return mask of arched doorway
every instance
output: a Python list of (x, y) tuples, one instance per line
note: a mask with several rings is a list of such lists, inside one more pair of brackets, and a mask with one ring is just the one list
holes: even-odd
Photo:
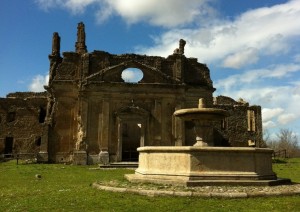
[(138, 121), (125, 121), (122, 125), (122, 139), (121, 137), (122, 143), (122, 161), (138, 161), (138, 155), (137, 148), (141, 146), (141, 130), (142, 124), (137, 122)]
[(128, 161), (126, 162), (134, 161), (138, 161), (138, 153), (137, 148), (145, 145), (147, 138), (148, 116), (148, 112), (141, 108), (134, 106), (122, 108), (116, 113), (118, 122), (118, 148), (117, 155), (118, 161)]

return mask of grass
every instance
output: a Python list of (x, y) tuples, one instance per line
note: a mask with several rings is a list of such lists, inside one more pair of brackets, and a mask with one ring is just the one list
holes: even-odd
[(288, 159), (284, 159), (278, 160), (273, 165), (273, 170), (279, 177), (284, 178), (288, 178), (292, 180), (292, 181), (296, 183), (300, 183), (300, 158), (292, 158)]
[[(10, 162), (0, 163), (0, 211), (153, 211), (257, 211), (299, 211), (300, 205), (300, 196), (255, 198), (241, 199), (211, 199), (191, 197), (150, 197), (124, 193), (116, 193), (98, 190), (91, 187), (91, 183), (98, 181), (124, 181), (123, 175), (135, 171), (125, 169), (101, 170), (91, 169), (93, 166), (77, 166), (57, 164), (38, 164), (16, 165), (16, 161), (8, 161)], [(296, 159), (289, 159), (285, 161), (287, 163), (274, 163), (274, 170), (279, 177), (291, 178), (292, 181), (300, 183), (300, 158)], [(40, 174), (42, 178), (36, 179), (35, 174)]]

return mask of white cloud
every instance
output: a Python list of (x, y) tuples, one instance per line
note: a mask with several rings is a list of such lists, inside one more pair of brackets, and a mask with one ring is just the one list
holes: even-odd
[(263, 128), (266, 129), (272, 128), (276, 127), (276, 124), (272, 121), (266, 121), (268, 122), (263, 122)]
[[(243, 87), (251, 85), (252, 89), (256, 87), (260, 89), (261, 91), (262, 92), (256, 91), (254, 92), (259, 92), (258, 95), (256, 93), (252, 94), (257, 97), (261, 94), (270, 94), (277, 90), (281, 89), (282, 91), (282, 86), (278, 86), (274, 89), (275, 88), (269, 88), (264, 84), (259, 86), (259, 83), (263, 83), (265, 80), (272, 79), (280, 79), (287, 78), (291, 77), (294, 73), (300, 72), (300, 64), (290, 63), (292, 64), (280, 64), (270, 65), (269, 67), (258, 69), (249, 70), (244, 72), (244, 73), (232, 75), (226, 78), (220, 79), (221, 80), (216, 80), (214, 84), (217, 89), (221, 89), (224, 92), (230, 92), (234, 91), (238, 92), (236, 88), (243, 86)], [(299, 89), (300, 83), (293, 86)], [(264, 86), (264, 90), (261, 90), (261, 86)], [(294, 94), (297, 90), (293, 91)]]
[(44, 86), (45, 85), (47, 85), (49, 80), (49, 75), (44, 76), (40, 75), (36, 75), (32, 80), (29, 86), (29, 90), (35, 92), (40, 92), (45, 91)]
[(47, 11), (52, 8), (64, 8), (69, 10), (74, 14), (83, 13), (87, 7), (97, 2), (101, 2), (97, 0), (35, 0), (36, 3), (43, 9)]
[[(272, 128), (276, 127), (281, 128), (292, 124), (297, 119), (300, 117), (299, 103), (300, 101), (300, 81), (294, 81), (300, 73), (300, 64), (277, 64), (275, 65), (271, 65), (267, 68), (254, 70), (249, 70), (243, 73), (230, 76), (224, 79), (216, 80), (215, 86), (219, 95), (225, 95), (237, 99), (241, 97), (250, 102), (250, 104), (257, 104), (262, 106), (262, 112), (263, 126), (267, 128)], [(265, 83), (271, 79), (273, 83)]]
[(272, 118), (276, 117), (284, 112), (284, 109), (280, 108), (263, 108), (262, 111), (262, 118), (264, 122), (269, 122)]
[(297, 120), (297, 115), (292, 113), (286, 113), (288, 114), (283, 114), (278, 117), (278, 120), (279, 124), (285, 125), (286, 124), (295, 120), (296, 118)]
[(205, 20), (214, 15), (215, 11), (212, 7), (209, 6), (209, 2), (214, 0), (191, 0), (187, 1), (177, 0), (126, 0), (127, 1), (121, 0), (36, 0), (40, 7), (47, 10), (54, 7), (62, 7), (74, 13), (82, 13), (89, 6), (96, 5), (95, 15), (99, 22), (103, 22), (111, 16), (113, 15), (117, 15), (123, 18), (126, 22), (130, 24), (144, 21), (157, 26), (172, 27), (195, 22), (205, 19)]
[(242, 52), (237, 52), (228, 56), (224, 59), (223, 64), (224, 67), (238, 69), (245, 65), (256, 63), (258, 61), (257, 50), (253, 48), (249, 48), (245, 50), (240, 51)]
[(170, 27), (165, 33), (159, 35), (155, 35), (155, 46), (136, 49), (141, 53), (151, 55), (155, 55), (166, 56), (170, 55), (177, 46), (178, 39), (184, 38), (187, 42), (186, 55), (190, 55), (194, 57), (200, 58), (202, 62), (210, 64), (214, 62), (222, 63), (226, 67), (237, 68), (256, 63), (262, 56), (288, 53), (291, 47), (291, 39), (300, 35), (300, 22), (298, 20), (300, 16), (300, 0), (295, 0), (282, 4), (250, 10), (236, 17), (232, 20), (222, 18), (218, 19), (215, 11), (212, 7), (213, 0), (191, 0), (187, 1), (177, 0), (111, 0), (36, 0), (40, 7), (48, 9), (52, 7), (62, 7), (74, 13), (81, 13), (85, 11), (87, 7), (91, 8), (100, 23), (112, 16), (119, 16), (126, 22), (130, 24), (134, 23), (143, 22), (158, 26)]
[(294, 57), (294, 62), (299, 63), (300, 63), (300, 54), (296, 54)]
[(300, 16), (300, 1), (296, 0), (275, 6), (251, 10), (242, 14), (233, 20), (222, 20), (214, 19), (204, 26), (189, 28), (174, 28), (160, 35), (155, 38), (155, 46), (140, 48), (139, 52), (151, 55), (157, 55), (166, 56), (172, 53), (179, 39), (182, 38), (187, 41), (185, 55), (199, 58), (202, 62), (210, 64), (214, 62), (236, 68), (255, 63), (260, 59), (260, 57), (273, 55), (286, 54), (290, 49), (292, 45), (291, 40), (300, 35), (300, 22), (296, 21)]
[(215, 0), (191, 0), (187, 1), (177, 0), (91, 0), (36, 0), (40, 7), (47, 9), (61, 7), (66, 9), (74, 13), (83, 13), (89, 6), (100, 23), (112, 16), (119, 16), (126, 22), (130, 24), (134, 23), (143, 22), (158, 26), (168, 27), (171, 28), (164, 33), (156, 36), (155, 41), (155, 46), (150, 47), (138, 48), (139, 52), (151, 55), (157, 55), (166, 56), (172, 53), (177, 43), (180, 38), (187, 40), (187, 46), (186, 55), (190, 55), (201, 59), (203, 63), (211, 63), (215, 61), (228, 67), (238, 68), (251, 64), (256, 63), (262, 56), (287, 53), (291, 47), (290, 39), (294, 37), (300, 36), (300, 23), (298, 20), (300, 16), (300, 0), (294, 0), (281, 4), (270, 7), (266, 7), (250, 10), (231, 20), (222, 18), (218, 19), (216, 15), (217, 13), (212, 6)]
[(209, 0), (191, 0), (187, 1), (177, 0), (163, 0), (165, 1), (157, 0), (125, 0), (117, 0), (113, 1), (109, 0), (105, 0), (108, 5), (115, 10), (115, 12), (119, 15), (129, 23), (136, 23), (141, 21), (147, 21), (151, 24), (159, 26), (173, 27), (176, 26), (194, 22), (197, 18), (202, 17), (209, 16), (213, 13), (213, 9), (210, 7), (208, 5)]

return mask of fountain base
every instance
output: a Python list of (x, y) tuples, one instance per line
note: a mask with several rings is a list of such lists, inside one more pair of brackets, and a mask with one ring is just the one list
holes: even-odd
[(139, 154), (139, 165), (134, 174), (126, 175), (127, 179), (132, 182), (147, 182), (163, 184), (168, 184), (192, 186), (211, 185), (270, 185), (281, 184), (291, 182), (288, 180), (277, 179), (276, 175), (272, 170), (272, 149), (256, 148), (220, 147), (209, 147), (185, 146), (175, 147), (142, 147), (138, 148)]

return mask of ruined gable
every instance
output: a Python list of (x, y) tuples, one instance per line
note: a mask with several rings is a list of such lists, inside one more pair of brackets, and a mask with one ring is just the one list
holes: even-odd
[[(259, 146), (262, 139), (262, 131), (261, 110), (260, 106), (251, 106), (243, 100), (236, 101), (229, 97), (221, 96), (213, 98), (214, 87), (210, 75), (210, 70), (205, 64), (199, 63), (196, 58), (187, 58), (184, 54), (185, 41), (181, 38), (178, 48), (167, 57), (127, 54), (118, 55), (99, 50), (91, 52), (87, 52), (85, 29), (84, 23), (79, 23), (77, 29), (77, 38), (74, 51), (60, 53), (60, 38), (57, 32), (53, 33), (52, 50), (50, 56), (49, 83), (45, 87), (47, 92), (41, 94), (37, 93), (23, 93), (11, 94), (6, 98), (0, 100), (0, 120), (2, 128), (0, 128), (0, 151), (2, 142), (2, 154), (5, 150), (5, 138), (9, 144), (12, 137), (31, 139), (38, 139), (39, 161), (81, 164), (104, 163), (126, 161), (137, 161), (137, 147), (144, 146), (187, 146), (193, 144), (195, 137), (192, 123), (188, 121), (183, 121), (173, 116), (174, 111), (183, 108), (192, 108), (197, 107), (199, 98), (204, 98), (207, 107), (221, 108), (227, 110), (230, 116), (214, 123), (214, 135), (215, 143), (220, 146)], [(132, 68), (140, 69), (143, 76), (137, 83), (128, 82), (122, 78), (123, 71)], [(28, 132), (20, 130), (24, 135), (11, 133), (23, 128)], [(46, 113), (46, 118), (39, 117)], [(26, 119), (29, 125), (25, 127)]]

